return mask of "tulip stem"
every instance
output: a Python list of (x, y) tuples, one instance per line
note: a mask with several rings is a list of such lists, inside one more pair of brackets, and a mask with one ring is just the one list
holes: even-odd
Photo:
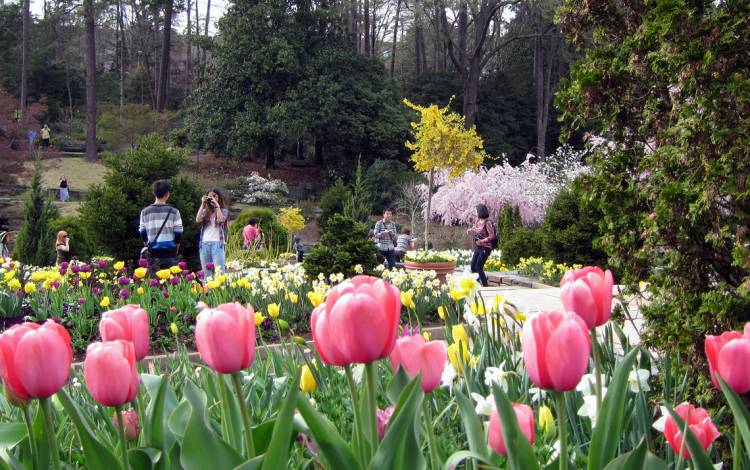
[(376, 411), (377, 405), (377, 399), (375, 381), (375, 363), (373, 362), (365, 364), (367, 387), (370, 402), (367, 411), (369, 413), (371, 444), (372, 442), (371, 455), (374, 455), (379, 443), (379, 437), (377, 427), (377, 415)]
[(255, 452), (253, 438), (248, 416), (246, 402), (242, 390), (239, 373), (233, 373), (232, 378), (237, 396), (245, 430), (246, 447), (248, 460), (255, 457)]
[(33, 429), (32, 421), (29, 409), (29, 405), (28, 403), (22, 406), (21, 405), (24, 421), (26, 425), (30, 444), (31, 451), (32, 469), (35, 470), (38, 468), (38, 461), (37, 463), (38, 455), (37, 444)]
[(231, 419), (230, 418), (231, 410), (230, 401), (230, 395), (228, 391), (226, 382), (222, 374), (217, 374), (217, 378), (219, 390), (221, 397), (221, 416), (222, 414), (221, 426), (222, 434), (225, 440), (234, 446), (238, 445), (235, 439), (235, 434)]
[(594, 366), (596, 379), (595, 382), (596, 404), (596, 412), (598, 417), (601, 408), (602, 400), (602, 379), (601, 366), (600, 349), (596, 333), (596, 329), (594, 326), (591, 330)]
[(115, 406), (116, 411), (118, 423), (118, 431), (121, 443), (121, 453), (123, 464), (124, 470), (128, 470), (130, 469), (128, 457), (127, 440), (125, 435), (124, 424), (121, 406)]
[(439, 453), (434, 432), (434, 426), (431, 408), (431, 406), (427, 396), (422, 402), (425, 419), (425, 423), (427, 430), (428, 441), (430, 449), (430, 453), (432, 461), (432, 468), (442, 468), (443, 464)]
[(354, 421), (352, 437), (355, 454), (359, 456), (360, 461), (364, 466), (366, 462), (361, 442), (362, 434), (360, 412), (360, 408), (358, 404), (358, 397), (356, 383), (355, 383), (350, 365), (345, 365), (345, 371), (346, 375), (352, 402)]
[(555, 394), (559, 426), (560, 452), (560, 461), (559, 470), (567, 470), (569, 463), (568, 451), (567, 434), (567, 419), (564, 394), (563, 392), (556, 392)]
[(54, 470), (60, 470), (61, 468), (60, 458), (55, 431), (52, 418), (52, 412), (50, 398), (40, 398), (40, 404), (44, 415), (45, 433), (47, 436), (48, 444), (51, 452), (52, 464)]
[(735, 419), (734, 434), (733, 461), (733, 470), (742, 470), (742, 449), (741, 436), (738, 422)]

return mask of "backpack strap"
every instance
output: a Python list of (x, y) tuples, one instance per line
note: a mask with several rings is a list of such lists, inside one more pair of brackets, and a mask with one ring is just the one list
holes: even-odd
[(153, 242), (149, 243), (148, 246), (149, 250), (153, 248), (152, 247), (157, 241), (167, 221), (168, 221), (172, 214), (173, 210), (174, 209), (170, 207), (170, 211), (169, 211), (167, 216), (164, 220), (153, 241)]

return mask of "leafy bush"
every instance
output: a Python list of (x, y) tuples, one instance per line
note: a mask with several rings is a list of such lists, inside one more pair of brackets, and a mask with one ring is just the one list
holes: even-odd
[[(49, 225), (51, 234), (55, 237), (58, 231), (63, 230), (67, 232), (70, 239), (70, 256), (82, 260), (87, 260), (98, 254), (98, 250), (93, 236), (88, 227), (80, 217), (70, 216), (62, 216), (51, 221)], [(56, 256), (55, 248), (52, 243), (49, 246), (50, 256), (54, 259)]]
[(31, 189), (23, 209), (24, 219), (16, 240), (14, 251), (14, 256), (22, 262), (38, 266), (48, 266), (54, 262), (54, 257), (51, 253), (50, 247), (54, 248), (54, 235), (49, 226), (50, 221), (59, 213), (45, 193), (41, 178), (40, 166), (36, 165), (31, 184)]
[(170, 129), (174, 127), (175, 115), (170, 113), (158, 114), (149, 105), (131, 104), (126, 104), (120, 114), (119, 107), (112, 106), (101, 113), (97, 122), (97, 135), (108, 144), (117, 148), (128, 146), (134, 147), (144, 135), (155, 132), (165, 137), (169, 135)]
[(518, 263), (521, 258), (541, 255), (542, 252), (540, 232), (538, 228), (532, 227), (524, 227), (519, 208), (515, 206), (505, 206), (500, 215), (497, 226), (499, 240), (498, 245), (502, 254), (501, 258), (503, 262), (509, 265), (514, 265)]
[(422, 179), (420, 175), (410, 169), (409, 166), (398, 160), (385, 160), (377, 159), (366, 170), (364, 176), (364, 186), (374, 213), (381, 213), (387, 208), (392, 206), (396, 201), (399, 196), (399, 189), (402, 184)]
[(377, 249), (374, 243), (367, 238), (367, 226), (348, 217), (335, 213), (330, 219), (320, 240), (310, 252), (304, 257), (304, 267), (309, 276), (314, 277), (320, 272), (327, 276), (331, 274), (342, 273), (346, 276), (355, 275), (355, 265), (361, 265), (365, 273), (372, 271), (377, 264), (376, 254)]
[(264, 248), (273, 252), (280, 252), (285, 250), (288, 244), (289, 238), (289, 234), (286, 228), (280, 223), (272, 210), (267, 208), (245, 209), (238, 215), (236, 219), (229, 224), (228, 235), (228, 242), (234, 246), (242, 246), (243, 229), (248, 223), (250, 218), (255, 218), (258, 222), (258, 226), (263, 233), (263, 237)]
[(184, 150), (171, 148), (159, 135), (151, 134), (142, 139), (136, 148), (130, 149), (123, 155), (106, 155), (104, 163), (108, 170), (103, 183), (90, 187), (81, 208), (81, 219), (105, 253), (121, 259), (132, 259), (138, 255), (143, 244), (137, 232), (140, 210), (153, 202), (152, 183), (159, 179), (170, 179), (172, 187), (169, 203), (180, 211), (184, 228), (181, 244), (181, 255), (194, 257), (197, 253), (199, 227), (194, 218), (202, 192), (197, 182), (184, 176), (177, 176), (187, 160)]
[(334, 185), (327, 189), (321, 198), (320, 205), (321, 212), (318, 218), (318, 226), (322, 228), (326, 227), (330, 218), (335, 214), (342, 214), (345, 208), (346, 202), (351, 197), (351, 191), (344, 183), (342, 179), (337, 179)]
[(596, 206), (586, 198), (580, 183), (574, 182), (571, 186), (560, 191), (547, 209), (540, 230), (540, 235), (545, 257), (557, 263), (604, 266), (608, 263), (606, 254), (595, 245), (595, 240), (600, 236), (599, 225), (602, 215)]

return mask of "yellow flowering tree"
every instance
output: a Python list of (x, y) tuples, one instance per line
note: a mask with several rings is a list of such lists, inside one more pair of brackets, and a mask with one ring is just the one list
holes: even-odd
[(464, 116), (449, 111), (448, 106), (441, 108), (436, 105), (432, 105), (425, 107), (414, 104), (408, 100), (404, 99), (406, 105), (420, 114), (420, 121), (410, 123), (414, 131), (415, 140), (406, 142), (406, 147), (413, 152), (411, 159), (417, 171), (428, 173), (427, 215), (425, 219), (424, 248), (428, 247), (429, 226), (433, 188), (435, 170), (447, 170), (450, 177), (455, 177), (470, 169), (475, 171), (482, 163), (486, 155), (483, 148), (483, 139), (477, 134), (475, 126), (464, 129)]
[[(287, 208), (282, 208), (279, 210), (278, 219), (279, 223), (291, 234), (299, 231), (303, 229), (305, 225), (305, 219), (301, 212), (300, 208), (292, 206)], [(289, 237), (287, 251), (291, 251), (292, 237)]]

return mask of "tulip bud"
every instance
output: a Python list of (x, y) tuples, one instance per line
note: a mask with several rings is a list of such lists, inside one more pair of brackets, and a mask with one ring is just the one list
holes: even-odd
[(307, 364), (302, 367), (302, 370), (299, 387), (305, 393), (310, 393), (316, 390), (317, 386), (314, 376), (311, 371), (309, 366)]
[(306, 340), (303, 338), (299, 336), (295, 336), (294, 339), (295, 343), (301, 346), (306, 346), (307, 344)]
[(175, 336), (179, 331), (179, 329), (176, 323), (174, 322), (173, 321), (170, 325), (170, 330)]
[(545, 438), (550, 439), (554, 438), (557, 432), (554, 418), (551, 409), (545, 405), (539, 409), (539, 426)]
[[(137, 413), (135, 409), (131, 408), (122, 412), (125, 437), (129, 440), (133, 440), (137, 438), (140, 430)], [(118, 427), (119, 423), (117, 413), (115, 412), (112, 417), (112, 422), (115, 427)]]
[(278, 320), (278, 324), (280, 329), (283, 331), (287, 330), (289, 327), (289, 325), (287, 321), (283, 320)]

